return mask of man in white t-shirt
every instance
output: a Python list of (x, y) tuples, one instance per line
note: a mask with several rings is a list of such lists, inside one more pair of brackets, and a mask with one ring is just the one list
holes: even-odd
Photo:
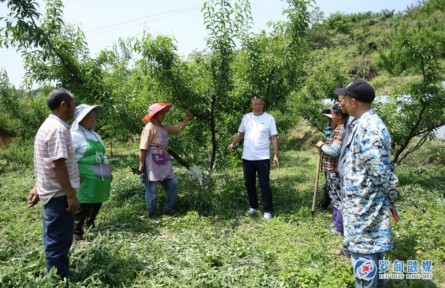
[(258, 178), (261, 189), (264, 213), (264, 219), (268, 220), (272, 218), (273, 209), (272, 198), (272, 193), (269, 182), (270, 168), (270, 143), (272, 142), (274, 153), (273, 159), (275, 167), (279, 167), (278, 150), (278, 134), (274, 117), (263, 111), (264, 103), (260, 96), (254, 96), (251, 100), (251, 106), (252, 112), (245, 114), (237, 133), (227, 149), (233, 149), (244, 137), (243, 153), (242, 157), (243, 163), (244, 178), (249, 200), (250, 207), (246, 214), (251, 215), (257, 212), (258, 206), (258, 200), (256, 190), (256, 174), (258, 174)]
[(68, 255), (73, 239), (74, 212), (78, 210), (80, 204), (76, 196), (80, 180), (69, 127), (66, 121), (73, 118), (75, 106), (74, 97), (68, 90), (61, 88), (53, 91), (48, 95), (47, 103), (51, 113), (40, 127), (36, 135), (34, 145), (34, 166), (36, 185), (30, 192), (28, 198), (29, 207), (34, 206), (40, 199), (43, 205), (43, 235), (47, 273), (53, 267), (57, 268), (57, 274), (62, 278), (66, 278), (69, 270), (69, 262)]

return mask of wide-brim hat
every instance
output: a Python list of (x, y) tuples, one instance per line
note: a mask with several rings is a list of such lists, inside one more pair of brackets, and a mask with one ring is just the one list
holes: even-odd
[(96, 105), (79, 104), (75, 109), (74, 115), (74, 119), (73, 123), (71, 127), (71, 131), (77, 131), (79, 128), (80, 123), (91, 111), (95, 110), (96, 112), (96, 117), (97, 115), (98, 117), (102, 110), (102, 106)]
[(149, 106), (148, 110), (148, 114), (147, 114), (142, 118), (142, 122), (146, 123), (150, 121), (157, 113), (163, 110), (169, 111), (171, 107), (172, 104), (169, 102), (165, 103), (156, 103)]
[(322, 112), (323, 115), (331, 119), (332, 119), (332, 115), (331, 110), (330, 108), (325, 108), (327, 109), (323, 109)]
[(80, 104), (75, 108), (74, 117), (74, 121), (80, 123), (92, 110), (96, 110), (97, 115), (98, 117), (102, 110), (102, 106), (98, 105), (94, 105)]

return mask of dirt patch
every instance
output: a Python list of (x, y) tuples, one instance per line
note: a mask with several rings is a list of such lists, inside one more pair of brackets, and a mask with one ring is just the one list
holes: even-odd
[(2, 150), (7, 149), (12, 141), (16, 139), (16, 137), (13, 137), (4, 133), (0, 132), (0, 150)]

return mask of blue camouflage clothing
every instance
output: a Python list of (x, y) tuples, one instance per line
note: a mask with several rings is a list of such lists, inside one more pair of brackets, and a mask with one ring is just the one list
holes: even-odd
[(390, 159), (391, 153), (391, 141), (388, 129), (373, 109), (370, 109), (357, 120), (345, 147), (346, 159), (342, 200), (344, 211), (345, 244), (349, 245), (349, 250), (356, 253), (376, 253), (388, 251), (393, 248), (393, 237), (390, 222), (390, 206), (397, 194), (396, 190), (398, 183), (398, 177), (393, 173), (394, 169)]

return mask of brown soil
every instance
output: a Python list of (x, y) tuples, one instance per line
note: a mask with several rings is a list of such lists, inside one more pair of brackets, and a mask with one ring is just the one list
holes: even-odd
[(8, 148), (10, 144), (15, 138), (5, 134), (1, 132), (0, 133), (0, 150)]

